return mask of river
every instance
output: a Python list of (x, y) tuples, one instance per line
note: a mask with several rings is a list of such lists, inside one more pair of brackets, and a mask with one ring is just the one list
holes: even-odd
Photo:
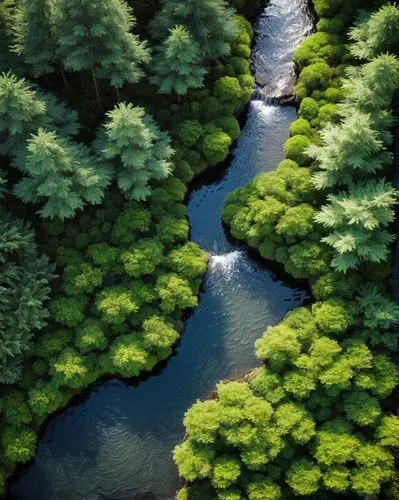
[(234, 148), (228, 168), (216, 167), (196, 182), (191, 191), (187, 207), (192, 239), (210, 254), (209, 263), (201, 294), (199, 305), (187, 321), (182, 339), (171, 359), (146, 380), (132, 383), (115, 380), (94, 384), (81, 399), (50, 421), (44, 430), (35, 458), (11, 486), (8, 498), (14, 500), (95, 500), (172, 499), (179, 486), (179, 479), (172, 458), (172, 450), (184, 437), (182, 422), (184, 413), (194, 401), (210, 396), (216, 383), (222, 379), (239, 377), (258, 364), (254, 354), (254, 343), (269, 325), (277, 323), (287, 311), (301, 305), (306, 298), (306, 293), (277, 271), (249, 254), (245, 247), (229, 240), (221, 223), (220, 214), (227, 194), (246, 183), (258, 173), (273, 170), (283, 157), (283, 144), (288, 137), (290, 124), (296, 117), (295, 107), (278, 105), (278, 97), (292, 95), (295, 77), (292, 56), (294, 50), (313, 28), (306, 0), (273, 0), (264, 8), (255, 25), (256, 41), (252, 54), (256, 86), (242, 133)]

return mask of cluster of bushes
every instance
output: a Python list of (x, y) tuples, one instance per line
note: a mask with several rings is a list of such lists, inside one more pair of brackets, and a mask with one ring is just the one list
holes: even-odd
[[(150, 28), (156, 48), (153, 63), (148, 65), (148, 44), (130, 33), (135, 20), (129, 7), (121, 0), (52, 3), (47, 0), (20, 1), (16, 12), (13, 2), (0, 1), (0, 18), (8, 21), (0, 36), (10, 48), (0, 60), (4, 72), (0, 77), (0, 153), (2, 157), (2, 195), (16, 207), (16, 212), (31, 217), (41, 249), (57, 266), (49, 264), (47, 256), (39, 257), (33, 230), (19, 220), (2, 214), (2, 242), (0, 352), (0, 492), (5, 485), (5, 479), (18, 463), (26, 462), (35, 454), (37, 431), (47, 416), (66, 405), (71, 397), (103, 375), (134, 377), (168, 357), (181, 334), (184, 311), (194, 308), (207, 261), (205, 253), (188, 240), (189, 232), (184, 203), (188, 182), (208, 165), (223, 161), (241, 129), (236, 118), (251, 96), (253, 84), (249, 63), (252, 28), (243, 17), (236, 16), (223, 0), (187, 1), (179, 18), (174, 17), (174, 0), (163, 1)], [(80, 23), (105, 27), (82, 38), (82, 33), (71, 28)], [(152, 9), (143, 8), (138, 28), (142, 34)], [(197, 29), (204, 14), (210, 32), (218, 34), (210, 38)], [(15, 198), (33, 206), (44, 222), (15, 202)], [(189, 72), (172, 54), (186, 56)], [(177, 88), (174, 82), (183, 80), (181, 70), (188, 76), (185, 86)], [(87, 89), (88, 77), (93, 81), (95, 93)], [(238, 1), (233, 6), (241, 9), (247, 2)], [(171, 65), (160, 64), (172, 55)], [(145, 64), (146, 75), (153, 84), (143, 81)], [(108, 87), (114, 87), (116, 94), (111, 96)], [(167, 91), (161, 86), (169, 78)], [(104, 118), (101, 108), (109, 109)]]
[[(385, 176), (392, 161), (390, 152), (392, 119), (390, 110), (398, 84), (399, 61), (394, 53), (397, 47), (399, 8), (388, 4), (373, 14), (362, 14), (349, 35), (352, 42), (348, 52), (341, 34), (349, 19), (343, 2), (314, 2), (319, 15), (318, 30), (297, 51), (295, 58), (300, 73), (298, 79), (299, 118), (291, 125), (291, 137), (285, 145), (286, 158), (273, 173), (261, 175), (228, 197), (222, 218), (235, 237), (258, 249), (263, 257), (279, 261), (293, 277), (309, 279), (316, 302), (309, 308), (302, 308), (288, 314), (279, 326), (270, 328), (256, 343), (256, 354), (266, 365), (242, 382), (220, 383), (215, 400), (196, 403), (185, 415), (186, 441), (175, 449), (175, 461), (187, 486), (179, 492), (178, 500), (207, 498), (260, 500), (297, 497), (332, 498), (348, 495), (364, 498), (397, 498), (399, 494), (395, 485), (395, 454), (398, 447), (399, 417), (389, 414), (385, 401), (397, 385), (397, 370), (389, 356), (399, 348), (395, 326), (399, 321), (399, 307), (391, 302), (388, 283), (390, 274), (389, 243), (393, 240), (388, 227), (393, 218), (396, 192)], [(358, 66), (346, 68), (348, 63), (357, 61)]]
[(184, 422), (189, 438), (175, 449), (174, 457), (183, 478), (190, 482), (199, 481), (200, 486), (187, 489), (180, 493), (179, 498), (216, 498), (234, 500), (245, 498), (260, 500), (316, 495), (323, 499), (323, 492), (331, 495), (353, 492), (362, 498), (382, 495), (382, 486), (394, 479), (394, 455), (391, 449), (399, 446), (398, 435), (399, 421), (397, 417), (384, 415), (380, 402), (390, 394), (397, 383), (396, 366), (387, 356), (373, 352), (356, 332), (362, 329), (362, 318), (354, 316), (349, 308), (336, 300), (315, 303), (311, 309), (301, 308), (288, 314), (278, 326), (269, 328), (263, 337), (256, 342), (256, 355), (265, 362), (265, 366), (252, 375), (249, 382), (219, 383), (217, 390), (217, 400), (196, 403), (185, 415)]

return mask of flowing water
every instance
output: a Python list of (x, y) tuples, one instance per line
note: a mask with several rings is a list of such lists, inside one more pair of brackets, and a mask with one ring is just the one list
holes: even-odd
[(249, 255), (245, 248), (229, 241), (221, 225), (220, 216), (226, 194), (243, 185), (260, 172), (273, 170), (283, 157), (282, 148), (289, 133), (289, 126), (296, 116), (296, 109), (269, 103), (293, 93), (293, 74), (292, 53), (312, 27), (306, 0), (273, 0), (264, 10), (256, 25), (257, 41), (253, 52), (254, 70), (257, 83), (253, 99), (250, 103), (245, 127), (234, 149), (230, 166), (222, 173), (218, 167), (195, 185), (189, 199), (188, 210), (193, 240), (211, 254), (198, 307), (187, 321), (183, 337), (173, 357), (153, 376), (142, 382), (131, 384), (116, 380), (95, 384), (81, 401), (50, 421), (39, 444), (36, 457), (23, 474), (12, 486), (8, 498), (14, 500), (93, 500), (172, 499), (179, 485), (178, 475), (172, 460), (172, 450), (183, 438), (182, 418), (186, 409), (198, 399), (209, 397), (216, 383), (222, 379), (239, 377), (258, 364), (254, 355), (254, 341), (261, 336), (268, 325), (275, 324), (287, 311), (300, 305), (306, 297), (305, 293), (284, 281), (268, 267)]

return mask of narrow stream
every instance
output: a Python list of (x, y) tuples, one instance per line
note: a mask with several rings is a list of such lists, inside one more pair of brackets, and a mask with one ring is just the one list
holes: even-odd
[(192, 239), (210, 253), (210, 261), (198, 307), (187, 321), (183, 338), (174, 355), (160, 373), (134, 386), (117, 380), (95, 384), (83, 402), (69, 408), (50, 421), (39, 444), (36, 457), (20, 478), (12, 486), (8, 498), (14, 500), (95, 500), (172, 499), (179, 486), (179, 479), (172, 458), (172, 450), (183, 438), (182, 418), (187, 408), (198, 399), (208, 397), (219, 380), (241, 376), (257, 364), (254, 354), (254, 342), (270, 324), (278, 322), (287, 311), (300, 305), (307, 296), (303, 291), (290, 286), (257, 260), (250, 257), (245, 249), (229, 241), (221, 225), (220, 214), (227, 194), (246, 183), (258, 173), (274, 169), (283, 156), (282, 147), (289, 133), (289, 126), (296, 116), (295, 108), (271, 104), (276, 98), (292, 94), (294, 78), (292, 59), (293, 51), (310, 31), (312, 26), (306, 0), (272, 0), (259, 18), (256, 28), (257, 40), (253, 55), (257, 87), (250, 105), (245, 127), (233, 152), (231, 164), (224, 174), (207, 175), (193, 190), (189, 199), (188, 212), (192, 230)]

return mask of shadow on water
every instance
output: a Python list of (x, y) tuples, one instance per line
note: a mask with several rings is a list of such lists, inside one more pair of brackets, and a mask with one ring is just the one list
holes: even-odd
[[(283, 145), (289, 133), (289, 125), (296, 117), (295, 108), (270, 104), (269, 98), (288, 89), (292, 94), (292, 52), (311, 29), (311, 20), (306, 7), (306, 0), (272, 0), (257, 23), (257, 39), (253, 53), (255, 74), (260, 84), (249, 106), (245, 126), (232, 154), (228, 168), (206, 174), (192, 188), (187, 207), (192, 239), (209, 253), (209, 264), (201, 292), (199, 305), (188, 318), (183, 336), (172, 357), (148, 377), (132, 381), (102, 380), (95, 384), (69, 407), (50, 420), (44, 428), (35, 458), (12, 484), (7, 498), (11, 500), (93, 500), (172, 499), (179, 485), (179, 479), (172, 458), (172, 449), (183, 439), (184, 431), (182, 423), (184, 413), (192, 403), (210, 395), (219, 380), (241, 377), (258, 363), (254, 354), (254, 341), (271, 325), (279, 321), (287, 311), (301, 305), (307, 296), (302, 285), (287, 279), (278, 267), (260, 260), (258, 256), (227, 236), (220, 219), (225, 197), (236, 188), (242, 186), (259, 173), (273, 170), (283, 156)], [(262, 73), (268, 74), (265, 82), (260, 80)]]

